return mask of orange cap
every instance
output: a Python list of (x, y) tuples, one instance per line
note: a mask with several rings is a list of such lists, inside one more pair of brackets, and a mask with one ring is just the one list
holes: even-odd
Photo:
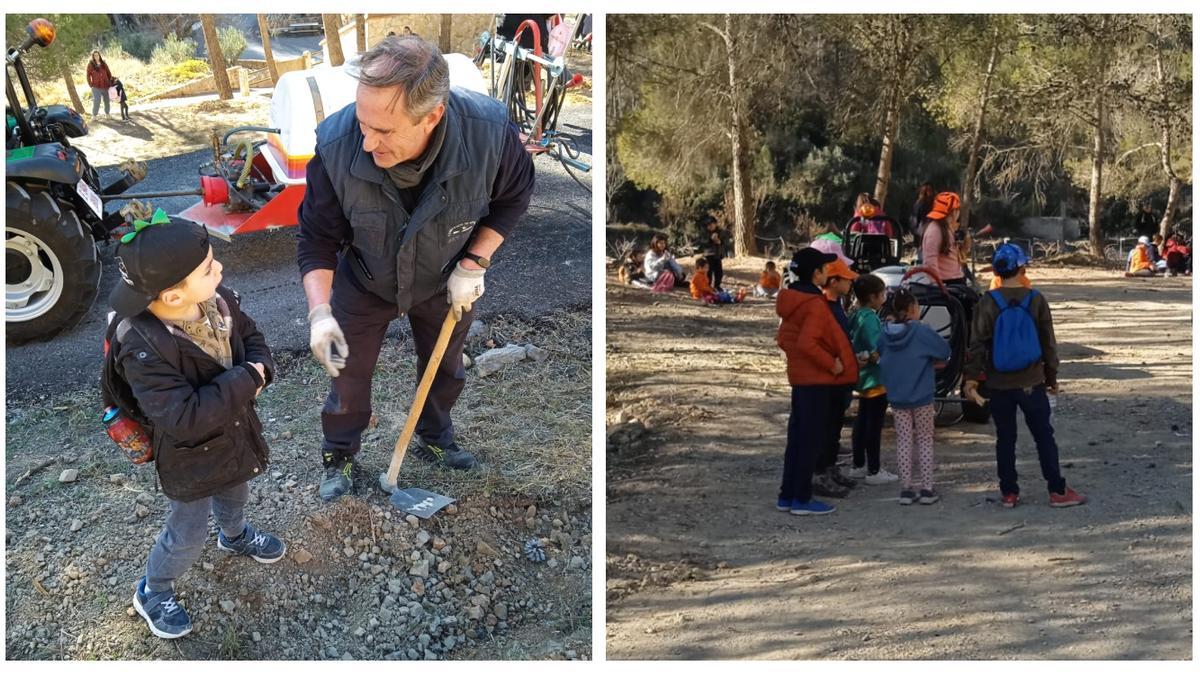
[(851, 270), (843, 260), (839, 258), (833, 262), (827, 263), (824, 267), (824, 271), (828, 277), (837, 277), (854, 281), (859, 275)]
[(960, 206), (960, 200), (958, 194), (951, 192), (943, 192), (938, 194), (935, 198), (932, 209), (927, 215), (927, 218), (931, 220), (939, 220), (943, 219), (952, 211), (957, 210)]

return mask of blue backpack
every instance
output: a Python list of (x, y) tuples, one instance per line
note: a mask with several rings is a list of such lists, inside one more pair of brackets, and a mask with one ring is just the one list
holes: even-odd
[(1020, 303), (1006, 300), (999, 290), (993, 290), (988, 293), (1000, 308), (1000, 312), (995, 324), (992, 345), (992, 362), (996, 371), (1005, 373), (1018, 372), (1026, 369), (1041, 360), (1042, 352), (1036, 323), (1029, 308), (1032, 299), (1038, 291), (1032, 289)]

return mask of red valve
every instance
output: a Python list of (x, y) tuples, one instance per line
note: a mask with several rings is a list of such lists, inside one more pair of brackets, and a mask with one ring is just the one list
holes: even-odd
[(203, 193), (203, 202), (207, 206), (229, 203), (229, 187), (227, 182), (223, 178), (216, 176), (201, 176), (201, 185)]

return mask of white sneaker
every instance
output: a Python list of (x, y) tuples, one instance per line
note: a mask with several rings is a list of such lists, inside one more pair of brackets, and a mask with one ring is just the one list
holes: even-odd
[(885, 469), (881, 468), (878, 473), (866, 475), (864, 481), (867, 485), (881, 485), (897, 481), (898, 480), (898, 476), (889, 472)]
[(862, 479), (868, 476), (867, 468), (865, 466), (861, 467), (853, 467), (845, 474), (852, 479)]

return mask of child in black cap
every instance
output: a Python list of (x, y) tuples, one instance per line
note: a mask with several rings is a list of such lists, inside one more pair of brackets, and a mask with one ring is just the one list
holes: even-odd
[(112, 387), (118, 378), (136, 400), (137, 415), (148, 422), (159, 481), (171, 504), (166, 524), (150, 553), (145, 576), (138, 580), (132, 604), (157, 637), (179, 638), (192, 630), (190, 618), (176, 600), (172, 582), (198, 560), (208, 535), (210, 510), (219, 528), (217, 548), (267, 563), (279, 561), (287, 550), (283, 541), (246, 523), (243, 512), (249, 494), (248, 481), (265, 471), (269, 453), (254, 406), (255, 397), (274, 379), (275, 365), (263, 334), (241, 309), (236, 294), (220, 285), (223, 266), (214, 258), (206, 229), (188, 221), (170, 218), (160, 209), (148, 223), (139, 220), (118, 246), (114, 257), (122, 277), (109, 297), (115, 313), (110, 352), (115, 378), (106, 378), (101, 386)]
[(808, 247), (796, 252), (788, 269), (796, 279), (778, 295), (776, 310), (781, 319), (776, 342), (786, 355), (788, 380), (791, 387), (791, 409), (788, 425), (783, 476), (776, 507), (795, 515), (825, 515), (836, 511), (835, 507), (813, 499), (814, 494), (812, 476), (817, 455), (832, 433), (843, 397), (844, 387), (857, 381), (858, 367), (849, 339), (839, 324), (821, 288), (826, 280), (826, 264), (838, 260), (836, 256)]

